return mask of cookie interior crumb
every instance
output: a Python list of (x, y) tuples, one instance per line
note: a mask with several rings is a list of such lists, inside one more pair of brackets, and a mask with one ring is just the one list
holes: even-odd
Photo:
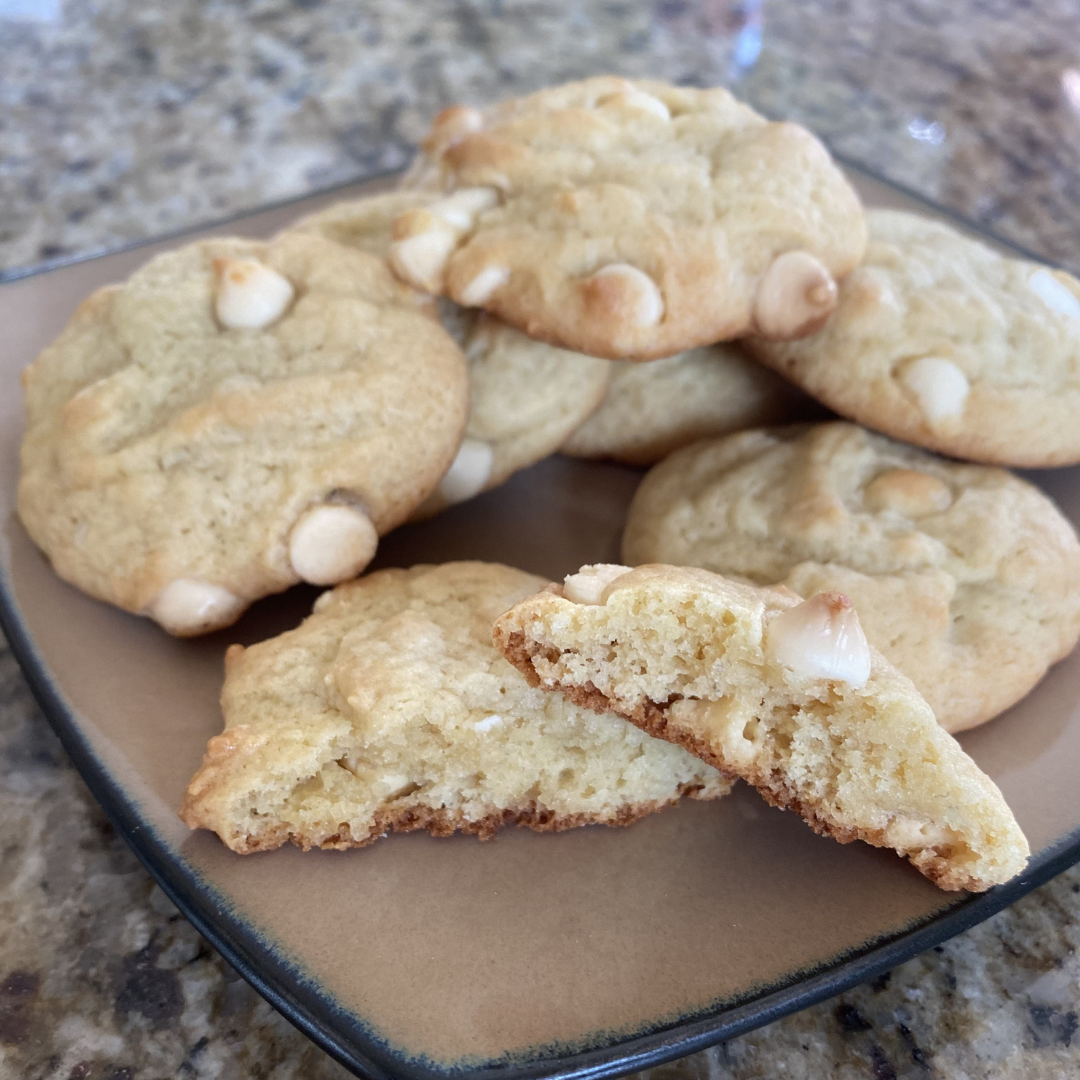
[(516, 606), (496, 622), (495, 644), (535, 685), (557, 690), (580, 705), (615, 711), (650, 733), (683, 745), (727, 774), (752, 782), (772, 804), (796, 810), (815, 830), (845, 842), (858, 839), (897, 850), (942, 888), (981, 891), (1018, 873), (1026, 862), (1029, 847), (998, 789), (939, 725), (910, 682), (872, 649), (869, 679), (860, 689), (842, 680), (809, 676), (770, 659), (768, 627), (803, 602), (791, 592), (743, 585), (697, 569), (645, 565), (618, 577), (607, 586), (599, 604), (573, 604), (556, 585)]
[(366, 844), (390, 830), (426, 829), (438, 836), (461, 830), (487, 837), (503, 824), (518, 823), (539, 830), (558, 830), (590, 823), (625, 824), (687, 796), (712, 799), (727, 792), (730, 784), (712, 768), (679, 747), (654, 739), (612, 714), (600, 715), (531, 686), (491, 645), (491, 625), (497, 615), (542, 584), (541, 579), (509, 567), (480, 563), (454, 563), (378, 572), (324, 594), (301, 627), (247, 649), (235, 646), (229, 651), (222, 703), (227, 729), (210, 741), (203, 765), (190, 784), (181, 814), (189, 826), (211, 828), (236, 852), (266, 850), (290, 841), (302, 847), (344, 848)]

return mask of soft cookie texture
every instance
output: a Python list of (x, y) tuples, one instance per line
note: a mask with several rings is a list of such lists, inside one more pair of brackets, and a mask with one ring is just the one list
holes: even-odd
[(623, 558), (630, 563), (661, 562), (695, 566), (759, 584), (781, 583), (803, 597), (831, 589), (845, 593), (855, 605), (869, 641), (914, 682), (946, 730), (959, 731), (990, 719), (1023, 697), (1055, 662), (1071, 651), (1080, 633), (1080, 544), (1071, 525), (1038, 488), (1000, 469), (948, 461), (840, 422), (815, 426), (748, 432), (686, 448), (651, 470), (634, 496), (624, 537)]
[(797, 811), (815, 830), (845, 843), (857, 839), (896, 850), (943, 889), (982, 891), (1021, 872), (1029, 854), (1027, 842), (996, 786), (943, 729), (911, 683), (865, 642), (854, 609), (841, 593), (825, 593), (804, 602), (789, 592), (740, 584), (699, 569), (653, 565), (641, 567), (590, 567), (518, 605), (496, 620), (495, 644), (533, 685), (560, 692), (573, 702), (622, 715), (645, 731), (686, 747), (727, 775), (748, 780), (773, 804)]
[(599, 77), (546, 90), (481, 111), (458, 106), (437, 116), (413, 180), (445, 191), (444, 199), (399, 216), (390, 261), (403, 280), (471, 307), (484, 307), (533, 337), (611, 360), (656, 358), (756, 331), (785, 340), (812, 332), (836, 305), (836, 281), (857, 265), (866, 243), (860, 201), (821, 144), (795, 123), (770, 123), (722, 89), (681, 89), (664, 83)]
[(543, 832), (592, 823), (623, 825), (676, 801), (682, 794), (711, 799), (726, 793), (730, 783), (685, 750), (649, 737), (612, 714), (599, 715), (534, 688), (492, 648), (491, 627), (496, 615), (544, 584), (535, 576), (500, 565), (470, 562), (380, 571), (324, 594), (301, 627), (247, 649), (234, 645), (227, 654), (222, 703), (226, 731), (210, 741), (203, 764), (188, 788), (181, 816), (190, 827), (212, 829), (236, 852), (266, 850), (290, 841), (302, 847), (344, 848), (369, 843), (391, 830), (426, 829), (438, 836), (461, 830), (487, 838), (503, 824), (521, 824)]
[(362, 251), (385, 260), (393, 239), (392, 232), (394, 219), (409, 210), (420, 208), (436, 201), (441, 197), (439, 193), (425, 190), (395, 190), (337, 203), (300, 219), (286, 228), (281, 235), (314, 234)]
[(98, 598), (153, 617), (170, 632), (188, 636), (231, 624), (253, 600), (303, 580), (329, 585), (354, 576), (368, 563), (381, 535), (406, 519), (433, 489), (457, 452), (467, 414), (467, 382), (464, 358), (453, 340), (377, 259), (316, 236), (289, 236), (268, 244), (236, 239), (206, 240), (156, 257), (123, 284), (102, 289), (83, 302), (61, 335), (23, 374), (27, 413), (18, 504), (20, 518), (60, 575)]
[(613, 362), (610, 386), (599, 409), (562, 444), (561, 451), (573, 457), (608, 458), (634, 465), (652, 465), (678, 449), (702, 438), (713, 437), (756, 426), (805, 418), (816, 406), (790, 384), (747, 356), (737, 343), (722, 343), (694, 349), (649, 363)]
[[(466, 352), (469, 373), (470, 411), (466, 435), (455, 462), (417, 514), (423, 517), (503, 483), (515, 472), (549, 455), (600, 405), (609, 383), (610, 363), (533, 340), (494, 317), (465, 309), (445, 299), (439, 309), (445, 326)], [(288, 232), (317, 233), (385, 259), (391, 247), (393, 219), (407, 210), (424, 207), (439, 199), (438, 194), (421, 190), (389, 193), (338, 204), (298, 222)]]
[(1066, 273), (1020, 259), (1008, 258), (940, 223), (899, 211), (875, 210), (868, 214), (870, 241), (864, 262), (841, 283), (838, 308), (819, 332), (799, 342), (748, 341), (755, 355), (837, 412), (877, 430), (915, 444), (969, 460), (992, 464), (1039, 467), (1080, 462), (1080, 427), (1074, 420), (1080, 405), (1080, 281)]
[(533, 340), (499, 320), (482, 313), (473, 320), (463, 344), (469, 370), (470, 410), (466, 436), (453, 465), (418, 513), (428, 514), (500, 485), (514, 473), (554, 453), (577, 425), (600, 406), (609, 381), (610, 363)]

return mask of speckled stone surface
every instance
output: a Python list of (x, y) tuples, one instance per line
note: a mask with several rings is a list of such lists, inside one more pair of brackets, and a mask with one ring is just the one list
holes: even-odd
[(0, 0), (0, 269), (11, 271), (214, 220), (265, 203), (404, 165), (433, 112), (451, 101), (483, 102), (603, 70), (697, 84), (727, 83), (768, 114), (804, 121), (839, 151), (1080, 270), (1080, 59), (1077, 7), (1066, 0), (973, 0), (876, 3), (871, 0), (591, 0), (565, 5), (552, 0), (457, 0), (443, 3), (250, 0), (246, 3), (181, 0), (149, 5), (127, 0)]
[[(1080, 271), (1080, 5), (1049, 2), (818, 0), (658, 0), (654, 3), (532, 0), (445, 3), (177, 0), (152, 6), (125, 0), (0, 0), (0, 269), (10, 275), (400, 166), (437, 108), (459, 99), (478, 103), (600, 70), (657, 76), (695, 84), (728, 83), (765, 112), (806, 122), (841, 152)], [(169, 1077), (321, 1080), (346, 1073), (258, 998), (178, 914), (111, 829), (45, 724), (9, 652), (0, 650), (0, 1076), (38, 1080), (156, 1080)], [(689, 1080), (924, 1080), (1044, 1080), (1080, 1076), (1080, 870), (1070, 871), (982, 925), (851, 993), (649, 1074)]]

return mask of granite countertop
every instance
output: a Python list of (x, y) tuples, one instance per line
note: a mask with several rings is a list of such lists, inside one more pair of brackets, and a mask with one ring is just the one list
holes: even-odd
[[(856, 0), (656, 0), (652, 3), (461, 0), (435, 5), (399, 0), (141, 4), (131, 0), (0, 0), (0, 274), (8, 276), (401, 166), (435, 110), (458, 99), (476, 103), (605, 70), (699, 84), (725, 83), (766, 113), (806, 122), (837, 150), (1051, 258), (1080, 271), (1080, 7), (1056, 0), (1035, 6), (1013, 0), (908, 0), (888, 5)], [(36, 707), (9, 651), (0, 647), (0, 816), (5, 824), (0, 871), (0, 1075), (38, 1080), (149, 1080), (153, 1078), (343, 1077), (347, 1074), (263, 1002), (182, 918), (112, 831)], [(1080, 871), (1074, 868), (985, 923), (865, 986), (653, 1073), (719, 1080), (1056, 1078), (1080, 1074), (1080, 956)]]

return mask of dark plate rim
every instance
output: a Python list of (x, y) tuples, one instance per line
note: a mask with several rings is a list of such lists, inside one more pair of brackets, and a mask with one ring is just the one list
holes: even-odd
[[(698, 1013), (628, 1035), (595, 1033), (600, 1044), (588, 1048), (540, 1047), (529, 1061), (518, 1057), (472, 1066), (465, 1063), (447, 1068), (427, 1060), (408, 1057), (356, 1022), (270, 943), (229, 909), (140, 814), (139, 808), (94, 751), (35, 644), (19, 608), (7, 570), (0, 565), (0, 625), (42, 711), (92, 793), (118, 832), (176, 907), (257, 992), (340, 1064), (368, 1080), (445, 1080), (448, 1076), (482, 1080), (582, 1080), (626, 1074), (691, 1054), (839, 994), (980, 923), (1080, 860), (1080, 827), (1032, 857), (1024, 874), (983, 894), (968, 896), (914, 925), (755, 992), (739, 1002), (716, 1003)], [(188, 229), (0, 279), (0, 284), (199, 232), (380, 178), (374, 176)], [(966, 229), (1038, 262), (1046, 260), (842, 155), (834, 155), (847, 168), (896, 191)]]

